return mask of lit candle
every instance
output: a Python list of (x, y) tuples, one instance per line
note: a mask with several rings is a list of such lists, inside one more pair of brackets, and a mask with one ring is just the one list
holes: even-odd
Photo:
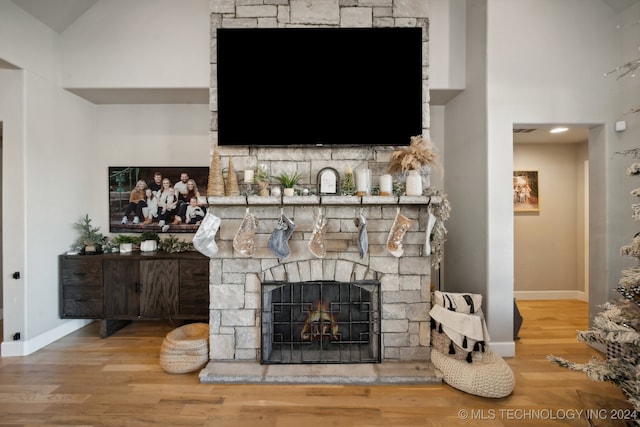
[(253, 183), (254, 181), (254, 170), (245, 170), (244, 173), (244, 182), (248, 184)]
[(391, 195), (392, 191), (392, 176), (389, 174), (385, 174), (380, 176), (380, 195), (382, 196), (386, 196)]

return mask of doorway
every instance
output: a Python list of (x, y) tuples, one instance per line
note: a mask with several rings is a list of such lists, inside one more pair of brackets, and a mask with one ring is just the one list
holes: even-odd
[(551, 133), (552, 125), (516, 125), (513, 132), (513, 161), (514, 171), (535, 172), (539, 187), (539, 197), (537, 209), (517, 211), (514, 198), (514, 296), (518, 299), (538, 300), (563, 299), (589, 300), (589, 180), (589, 167), (588, 126), (570, 127), (564, 133)]

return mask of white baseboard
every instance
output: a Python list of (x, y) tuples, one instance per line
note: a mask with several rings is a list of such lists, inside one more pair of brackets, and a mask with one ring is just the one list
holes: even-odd
[(515, 341), (508, 341), (506, 342), (489, 342), (489, 348), (495, 353), (503, 357), (515, 357)]
[(0, 356), (5, 357), (26, 356), (67, 335), (93, 322), (93, 320), (79, 319), (68, 321), (55, 328), (28, 340), (10, 341), (3, 341), (0, 350)]
[(585, 292), (576, 290), (572, 291), (569, 290), (565, 291), (517, 291), (513, 293), (516, 300), (561, 300), (565, 299), (570, 300), (578, 300), (588, 302), (588, 299)]

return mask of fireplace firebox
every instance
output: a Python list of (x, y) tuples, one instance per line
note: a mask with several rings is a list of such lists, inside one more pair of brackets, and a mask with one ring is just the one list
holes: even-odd
[(361, 363), (377, 363), (381, 362), (380, 327), (380, 282), (373, 280), (350, 282), (326, 281), (287, 282), (275, 281), (262, 283), (261, 360), (261, 364)]

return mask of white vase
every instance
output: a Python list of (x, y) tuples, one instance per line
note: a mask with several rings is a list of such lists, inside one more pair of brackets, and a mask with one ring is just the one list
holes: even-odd
[(141, 251), (146, 252), (151, 252), (156, 250), (157, 248), (157, 241), (155, 240), (147, 240), (141, 242), (140, 247)]
[(133, 244), (131, 243), (121, 243), (120, 246), (120, 253), (131, 253), (133, 249)]
[(294, 194), (294, 188), (284, 188), (283, 192), (284, 196), (293, 196)]
[(406, 180), (406, 196), (422, 196), (422, 178), (418, 170), (410, 170)]

